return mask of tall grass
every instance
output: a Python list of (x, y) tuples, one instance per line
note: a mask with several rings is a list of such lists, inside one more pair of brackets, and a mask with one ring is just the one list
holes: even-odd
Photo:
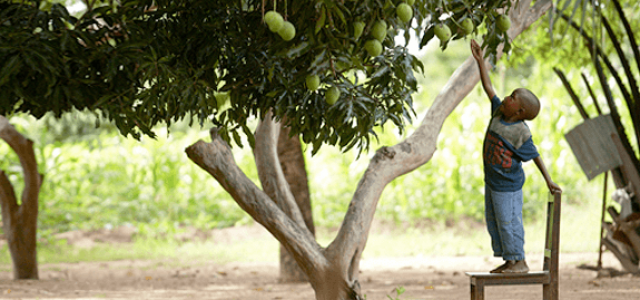
[[(68, 245), (62, 241), (40, 244), (38, 251), (38, 258), (41, 263), (72, 263), (90, 261), (107, 261), (131, 259), (160, 260), (170, 260), (178, 264), (194, 264), (202, 262), (223, 264), (233, 262), (267, 262), (276, 263), (279, 258), (279, 244), (266, 230), (260, 233), (253, 233), (250, 238), (223, 241), (214, 239), (203, 241), (198, 240), (182, 242), (170, 239), (139, 238), (130, 244), (99, 244), (92, 248), (80, 248)], [(386, 257), (473, 256), (482, 256), (491, 257), (490, 238), (482, 222), (468, 221), (448, 224), (431, 222), (415, 226), (400, 227), (376, 224), (372, 229), (363, 255), (364, 260)], [(560, 248), (562, 253), (573, 252), (597, 252), (600, 229), (598, 222), (600, 218), (599, 203), (592, 201), (586, 205), (576, 204), (564, 204), (561, 222), (561, 239)], [(525, 222), (525, 252), (528, 257), (540, 256), (544, 246), (545, 222)], [(336, 228), (321, 227), (317, 231), (319, 243), (325, 247), (336, 236)], [(9, 270), (11, 263), (8, 251), (0, 251), (0, 270)], [(261, 251), (253, 251), (259, 247)]]

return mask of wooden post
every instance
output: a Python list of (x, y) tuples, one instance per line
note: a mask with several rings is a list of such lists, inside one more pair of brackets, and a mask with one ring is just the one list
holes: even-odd
[(548, 270), (550, 279), (549, 283), (543, 285), (543, 300), (558, 300), (559, 280), (559, 269), (560, 235), (561, 198), (561, 192), (557, 192), (553, 194), (553, 202), (549, 203), (548, 214), (547, 237), (545, 249), (545, 256), (543, 269)]
[[(605, 172), (604, 183), (604, 188), (602, 204), (601, 223), (602, 224), (604, 224), (604, 220), (606, 208), (606, 199), (608, 184), (608, 172)], [(602, 262), (603, 244), (604, 232), (604, 228), (605, 227), (601, 226), (600, 237), (599, 252), (597, 268), (598, 270), (602, 269)]]

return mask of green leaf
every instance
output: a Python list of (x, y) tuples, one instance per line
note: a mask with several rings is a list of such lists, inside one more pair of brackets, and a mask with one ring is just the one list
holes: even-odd
[(255, 138), (253, 134), (249, 128), (245, 125), (246, 126), (242, 126), (243, 131), (247, 137), (250, 147), (253, 148), (255, 147)]
[(325, 60), (326, 54), (327, 53), (326, 49), (323, 49), (320, 53), (315, 56), (313, 61), (311, 62), (310, 69), (312, 69), (319, 65), (320, 64)]
[(421, 48), (428, 44), (428, 43), (435, 35), (435, 26), (432, 24), (433, 25), (429, 26), (422, 37), (421, 41), (420, 42), (420, 46)]
[(302, 42), (297, 46), (289, 50), (286, 55), (288, 56), (286, 57), (294, 58), (298, 57), (306, 52), (310, 48), (310, 44), (307, 42)]
[(237, 131), (238, 130), (232, 130), (232, 132), (233, 138), (235, 143), (241, 147), (242, 147), (243, 143), (242, 145), (241, 139)]
[(324, 5), (322, 5), (319, 19), (316, 21), (314, 33), (316, 34), (324, 27), (326, 19), (326, 10)]
[(385, 65), (386, 66), (379, 67), (376, 71), (376, 72), (371, 75), (371, 78), (375, 78), (383, 76), (385, 73), (389, 72), (389, 67)]
[(331, 10), (335, 13), (342, 22), (342, 23), (346, 25), (347, 23), (346, 19), (341, 9), (337, 7)]

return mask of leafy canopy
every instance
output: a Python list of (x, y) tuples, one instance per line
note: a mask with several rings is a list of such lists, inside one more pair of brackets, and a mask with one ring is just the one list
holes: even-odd
[[(253, 118), (260, 118), (271, 111), (316, 151), (324, 144), (337, 145), (344, 150), (357, 146), (360, 150), (367, 149), (375, 126), (383, 126), (390, 121), (401, 131), (414, 114), (411, 94), (418, 90), (414, 72), (422, 70), (423, 64), (406, 49), (413, 32), (423, 48), (433, 37), (435, 25), (444, 24), (451, 28), (455, 40), (465, 35), (458, 25), (469, 18), (486, 33), (485, 44), (493, 54), (500, 43), (506, 41), (505, 51), (509, 51), (508, 35), (496, 29), (496, 19), (512, 6), (509, 0), (418, 0), (411, 6), (413, 13), (410, 21), (402, 22), (395, 11), (405, 0), (288, 0), (207, 0), (177, 1), (159, 0), (85, 1), (90, 5), (80, 17), (71, 16), (64, 5), (38, 0), (11, 1), (0, 0), (0, 114), (25, 112), (39, 118), (49, 111), (58, 116), (73, 108), (91, 110), (113, 121), (123, 135), (154, 135), (152, 127), (160, 122), (170, 123), (194, 115), (201, 123), (209, 119), (219, 127), (223, 138), (241, 145), (240, 133), (244, 133), (253, 144), (253, 134), (247, 123)], [(274, 10), (294, 26), (295, 34), (289, 41), (271, 31), (264, 21), (264, 13)], [(380, 55), (372, 57), (363, 45), (374, 38), (374, 25), (380, 21), (387, 23), (386, 36), (380, 40), (383, 49)], [(325, 92), (335, 86), (341, 93), (335, 104), (325, 102)], [(306, 89), (305, 78), (316, 74), (321, 81), (318, 90)], [(397, 46), (393, 38), (402, 34), (407, 42)], [(440, 45), (444, 51), (449, 40), (442, 40)]]

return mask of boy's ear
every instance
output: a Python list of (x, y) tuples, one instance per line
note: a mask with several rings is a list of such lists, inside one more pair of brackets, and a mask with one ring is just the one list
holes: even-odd
[(536, 117), (531, 115), (534, 113), (526, 110), (523, 106), (521, 115), (520, 115), (523, 120), (532, 120)]
[(521, 120), (527, 119), (528, 117), (527, 113), (526, 115), (526, 111), (525, 107), (520, 107), (516, 112), (516, 116)]

